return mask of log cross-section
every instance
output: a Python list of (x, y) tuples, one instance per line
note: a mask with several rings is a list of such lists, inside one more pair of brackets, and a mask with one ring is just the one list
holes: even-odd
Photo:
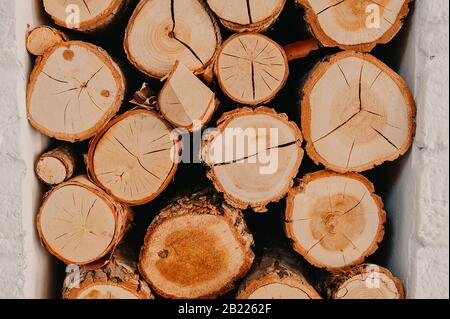
[(387, 161), (392, 161), (404, 154), (410, 149), (415, 131), (415, 124), (414, 120), (416, 109), (412, 94), (403, 79), (386, 65), (371, 55), (346, 51), (330, 57), (316, 66), (309, 76), (303, 89), (303, 95), (301, 103), (302, 128), (307, 144), (307, 153), (315, 162), (323, 164), (326, 168), (340, 172), (360, 172), (370, 169)]

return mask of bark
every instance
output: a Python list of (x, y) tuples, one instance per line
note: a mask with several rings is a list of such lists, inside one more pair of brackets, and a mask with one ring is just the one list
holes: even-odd
[(60, 31), (54, 28), (47, 26), (38, 26), (28, 31), (27, 36), (26, 46), (29, 53), (36, 56), (40, 56), (44, 54), (47, 50), (60, 43), (68, 40), (66, 35)]
[(250, 208), (257, 212), (267, 212), (266, 205), (271, 202), (275, 202), (284, 197), (289, 189), (293, 184), (293, 178), (297, 175), (304, 153), (301, 147), (302, 141), (302, 135), (296, 124), (289, 121), (285, 114), (278, 114), (272, 109), (265, 107), (260, 107), (254, 110), (249, 108), (241, 108), (231, 112), (225, 113), (218, 123), (218, 129), (206, 138), (202, 147), (202, 159), (209, 168), (208, 177), (213, 183), (216, 189), (223, 194), (228, 203), (237, 208), (243, 209)]
[(357, 266), (346, 272), (342, 272), (330, 275), (321, 287), (324, 293), (328, 298), (335, 299), (405, 299), (405, 294), (403, 286), (400, 280), (393, 275), (388, 269), (372, 264), (363, 264)]
[(64, 299), (154, 299), (150, 289), (146, 282), (140, 277), (135, 260), (135, 257), (128, 246), (122, 245), (114, 252), (107, 264), (99, 269), (93, 270), (89, 270), (84, 267), (71, 269), (64, 282), (62, 295)]
[(378, 2), (366, 0), (362, 1), (358, 0), (343, 1), (313, 0), (297, 0), (297, 4), (301, 5), (305, 10), (305, 19), (309, 26), (311, 32), (322, 45), (328, 47), (338, 47), (344, 50), (351, 50), (367, 52), (372, 50), (378, 44), (385, 44), (391, 41), (394, 36), (399, 32), (409, 11), (409, 7), (413, 0), (383, 0)]
[(76, 164), (75, 155), (72, 149), (67, 146), (62, 146), (51, 150), (41, 155), (37, 161), (35, 167), (35, 172), (37, 176), (40, 180), (46, 184), (51, 185), (56, 185), (66, 181), (70, 179), (73, 175), (76, 168)]
[(258, 262), (255, 262), (249, 274), (240, 286), (236, 298), (239, 299), (322, 299), (318, 293), (310, 283), (304, 269), (298, 261), (285, 251), (278, 249), (266, 249)]
[(353, 173), (341, 174), (328, 171), (322, 171), (305, 175), (297, 186), (288, 193), (285, 221), (285, 230), (288, 238), (292, 240), (293, 248), (314, 266), (332, 271), (338, 271), (363, 262), (365, 258), (375, 252), (384, 235), (384, 225), (386, 221), (386, 216), (381, 198), (375, 194), (373, 184), (361, 175)]
[(132, 218), (132, 213), (127, 207), (120, 204), (83, 176), (79, 176), (55, 187), (45, 195), (37, 217), (37, 229), (43, 245), (52, 254), (67, 264), (87, 265), (100, 260), (112, 252), (122, 239), (129, 228)]
[(124, 98), (125, 86), (124, 76), (117, 65), (103, 49), (88, 43), (79, 41), (69, 41), (60, 43), (47, 50), (43, 56), (38, 59), (30, 77), (27, 93), (27, 109), (29, 121), (33, 127), (43, 134), (60, 140), (72, 142), (85, 140), (95, 135), (118, 111)]
[(196, 74), (201, 74), (214, 62), (221, 40), (220, 30), (215, 19), (203, 1), (195, 0), (141, 0), (130, 20), (126, 32), (124, 46), (129, 60), (138, 70), (152, 77), (162, 79), (170, 72), (177, 60), (185, 65)]
[(410, 91), (403, 79), (386, 65), (371, 55), (346, 51), (332, 56), (319, 63), (311, 72), (302, 91), (303, 95), (301, 101), (302, 128), (307, 144), (306, 151), (314, 162), (323, 164), (326, 168), (339, 172), (361, 172), (370, 169), (387, 161), (392, 161), (405, 154), (411, 147), (415, 130), (415, 119), (416, 110), (414, 100)]
[(245, 1), (239, 0), (229, 0), (225, 1), (221, 0), (207, 0), (207, 2), (212, 11), (218, 16), (223, 26), (234, 32), (262, 32), (266, 31), (276, 22), (284, 7), (286, 0), (249, 0)]
[(253, 238), (248, 230), (242, 213), (224, 203), (221, 197), (209, 190), (205, 190), (191, 195), (177, 198), (174, 202), (165, 207), (152, 223), (148, 229), (141, 252), (139, 266), (140, 272), (159, 295), (168, 298), (190, 299), (195, 298), (215, 298), (233, 289), (234, 283), (247, 273), (253, 261), (254, 255), (251, 249)]
[(88, 170), (93, 180), (109, 194), (121, 202), (131, 205), (140, 205), (150, 202), (166, 189), (172, 180), (177, 170), (181, 149), (178, 139), (174, 134), (170, 125), (155, 112), (142, 108), (137, 108), (121, 115), (112, 120), (90, 143), (87, 161)]

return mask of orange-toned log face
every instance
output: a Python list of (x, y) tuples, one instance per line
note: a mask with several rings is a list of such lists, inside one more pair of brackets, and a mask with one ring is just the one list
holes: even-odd
[(203, 283), (214, 278), (222, 269), (226, 268), (226, 262), (229, 257), (227, 248), (221, 244), (220, 240), (215, 233), (207, 230), (197, 229), (185, 229), (170, 234), (165, 240), (164, 246), (165, 248), (158, 253), (159, 260), (156, 261), (156, 266), (161, 274), (169, 280), (182, 286), (189, 286), (194, 284)]

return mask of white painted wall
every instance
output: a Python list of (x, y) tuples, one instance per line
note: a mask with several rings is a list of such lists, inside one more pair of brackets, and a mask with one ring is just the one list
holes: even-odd
[[(409, 298), (448, 298), (449, 250), (449, 181), (448, 177), (449, 153), (448, 144), (449, 124), (448, 85), (449, 81), (448, 68), (448, 13), (449, 4), (447, 0), (417, 0), (405, 55), (402, 61), (400, 71), (413, 90), (418, 106), (418, 126), (416, 140), (412, 151), (404, 161), (399, 177), (386, 201), (393, 229), (393, 245), (389, 261), (391, 268), (406, 284)], [(30, 61), (25, 51), (24, 42), (27, 24), (36, 25), (40, 20), (37, 5), (41, 0), (0, 0), (0, 200), (0, 298), (36, 298), (49, 296), (51, 261), (41, 247), (35, 233), (34, 220), (39, 201), (39, 185), (33, 175), (33, 165), (37, 154), (46, 147), (47, 141), (28, 126), (25, 110), (25, 89), (30, 66)]]

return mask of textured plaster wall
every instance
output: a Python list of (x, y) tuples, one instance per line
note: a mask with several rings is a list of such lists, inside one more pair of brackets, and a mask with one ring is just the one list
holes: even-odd
[[(409, 298), (449, 298), (448, 278), (449, 269), (448, 260), (449, 203), (448, 156), (448, 82), (448, 0), (417, 0), (406, 50), (402, 60), (400, 71), (413, 90), (418, 106), (418, 122), (417, 137), (412, 151), (404, 161), (396, 182), (386, 200), (391, 217), (393, 246), (389, 262), (395, 273), (401, 277), (406, 284)], [(0, 298), (29, 298), (48, 297), (51, 280), (51, 266), (48, 256), (40, 246), (34, 230), (35, 215), (39, 202), (40, 188), (33, 175), (33, 163), (38, 153), (47, 146), (47, 140), (34, 132), (27, 124), (25, 109), (25, 88), (30, 65), (24, 46), (24, 36), (27, 24), (36, 25), (40, 21), (37, 4), (41, 0), (0, 0), (0, 217)]]

